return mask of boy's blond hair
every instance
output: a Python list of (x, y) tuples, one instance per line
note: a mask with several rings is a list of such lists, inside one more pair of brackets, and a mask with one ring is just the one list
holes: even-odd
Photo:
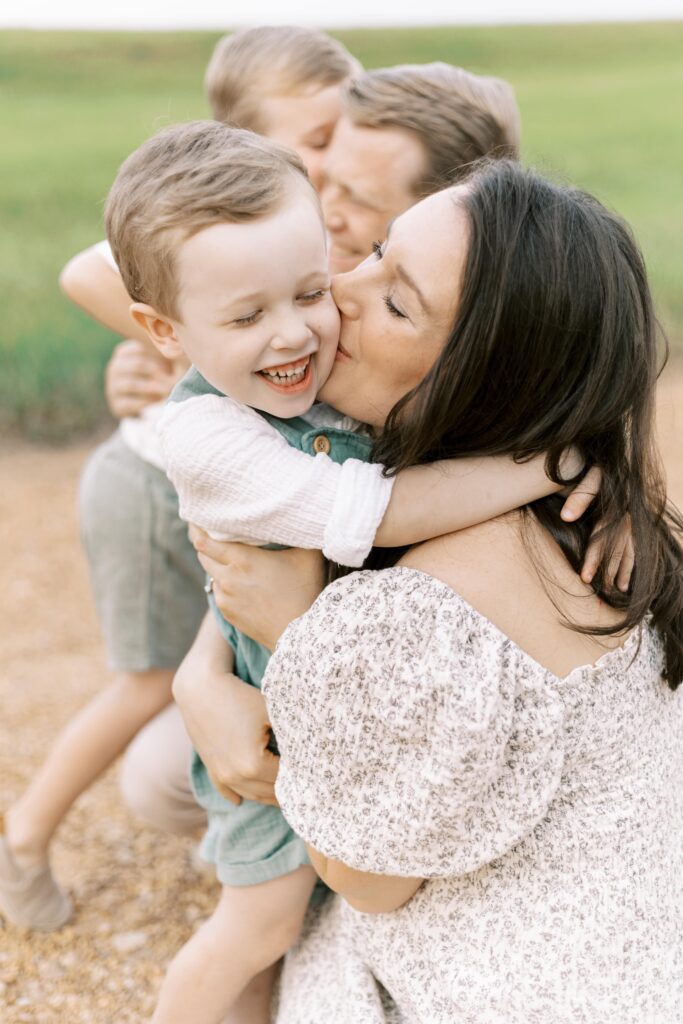
[(416, 197), (427, 195), (451, 184), (466, 173), (469, 164), (484, 156), (518, 158), (521, 128), (520, 114), (511, 85), (501, 79), (479, 76), (442, 62), (420, 65), (404, 65), (368, 71), (353, 79), (343, 93), (343, 110), (355, 124), (376, 128), (387, 127), (402, 128), (413, 132), (424, 146), (428, 160), (427, 172), (413, 185)]
[(122, 164), (108, 197), (104, 213), (107, 235), (127, 292), (133, 300), (149, 304), (165, 316), (178, 318), (176, 259), (178, 245), (204, 228), (222, 222), (242, 222), (267, 216), (276, 211), (287, 191), (288, 184), (299, 179), (302, 186), (310, 189), (313, 202), (318, 201), (299, 156), (287, 148), (248, 132), (211, 121), (196, 121), (166, 128), (145, 142)]
[(316, 86), (320, 88), (340, 83), (362, 68), (343, 45), (323, 32), (305, 28), (284, 26), (267, 26), (247, 29), (222, 37), (216, 45), (205, 74), (205, 88), (214, 119), (263, 134), (269, 129), (262, 119), (259, 107), (264, 97), (272, 95), (289, 95), (304, 92)]

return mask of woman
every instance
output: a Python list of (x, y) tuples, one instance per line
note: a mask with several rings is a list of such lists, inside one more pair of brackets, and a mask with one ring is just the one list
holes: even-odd
[[(556, 499), (410, 550), (391, 569), (354, 574), (331, 585), (282, 638), (268, 668), (263, 690), (281, 754), (276, 793), (287, 819), (305, 839), (322, 878), (340, 894), (311, 917), (308, 934), (286, 961), (278, 1024), (438, 1024), (442, 1022), (672, 1022), (683, 1017), (683, 957), (679, 937), (683, 892), (679, 863), (683, 813), (679, 779), (683, 766), (683, 584), (678, 516), (665, 512), (662, 483), (651, 449), (656, 362), (654, 321), (642, 261), (625, 226), (588, 196), (552, 185), (508, 163), (477, 170), (466, 184), (432, 196), (398, 219), (378, 257), (336, 283), (335, 296), (344, 316), (339, 358), (322, 397), (348, 414), (382, 428), (376, 456), (394, 469), (448, 455), (533, 454), (548, 450), (551, 476), (565, 447), (574, 445), (604, 473), (597, 507), (608, 539), (592, 588), (576, 576), (591, 524), (563, 524)], [(639, 563), (627, 595), (608, 586), (608, 567), (620, 523), (630, 514)], [(301, 612), (302, 599), (273, 601), (279, 622)], [(180, 681), (177, 696), (187, 707), (194, 687)]]

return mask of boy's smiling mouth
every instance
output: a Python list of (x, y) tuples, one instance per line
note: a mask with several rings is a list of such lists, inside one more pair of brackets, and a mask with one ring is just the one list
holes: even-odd
[(306, 389), (310, 383), (311, 371), (311, 354), (298, 360), (258, 371), (266, 383), (278, 391), (298, 392)]

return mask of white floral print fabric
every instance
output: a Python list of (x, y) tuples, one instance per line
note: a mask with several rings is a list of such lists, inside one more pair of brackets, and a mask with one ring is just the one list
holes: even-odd
[(276, 794), (293, 828), (322, 853), (362, 870), (428, 879), (406, 905), (392, 914), (362, 915), (335, 896), (311, 913), (301, 941), (289, 955), (283, 976), (278, 1024), (608, 1024), (677, 1024), (683, 1020), (683, 879), (681, 847), (683, 836), (683, 688), (674, 693), (661, 681), (662, 651), (657, 636), (647, 624), (592, 666), (580, 667), (561, 680), (542, 667), (446, 585), (414, 569), (398, 567), (381, 572), (357, 572), (327, 588), (310, 611), (286, 630), (269, 665), (263, 687), (282, 756)]

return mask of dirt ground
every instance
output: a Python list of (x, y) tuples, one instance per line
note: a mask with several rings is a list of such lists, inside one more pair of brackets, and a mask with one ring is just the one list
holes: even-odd
[[(215, 884), (192, 869), (190, 842), (159, 835), (136, 824), (119, 800), (116, 769), (112, 769), (77, 803), (58, 834), (53, 853), (54, 870), (75, 897), (76, 915), (71, 925), (52, 935), (29, 935), (0, 924), (0, 1020), (5, 1024), (136, 1024), (148, 1019), (166, 963), (211, 909), (217, 892)], [(103, 654), (88, 589), (85, 564), (79, 546), (75, 502), (78, 474), (92, 445), (55, 449), (17, 445), (0, 449), (0, 589), (3, 598), (0, 622), (0, 810), (20, 792), (62, 724), (97, 690), (105, 676)], [(668, 368), (659, 389), (659, 429), (672, 499), (683, 506), (683, 364)]]

